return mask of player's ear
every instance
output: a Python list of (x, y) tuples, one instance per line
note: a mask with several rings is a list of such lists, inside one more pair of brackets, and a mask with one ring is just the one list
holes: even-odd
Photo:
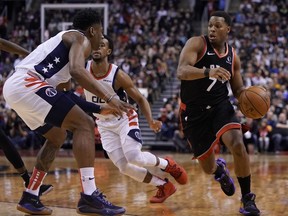
[(90, 27), (89, 28), (89, 33), (92, 37), (95, 36), (95, 30), (92, 26)]
[(107, 51), (107, 55), (110, 55), (112, 53), (112, 49), (108, 49)]
[(230, 26), (227, 26), (227, 32), (229, 35), (231, 28)]

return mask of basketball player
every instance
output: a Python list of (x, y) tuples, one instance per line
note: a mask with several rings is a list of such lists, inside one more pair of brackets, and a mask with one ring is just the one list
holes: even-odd
[[(95, 149), (94, 140), (94, 122), (72, 99), (62, 92), (56, 89), (69, 89), (69, 84), (72, 77), (82, 86), (101, 98), (114, 108), (113, 113), (122, 117), (123, 112), (127, 112), (132, 106), (119, 100), (113, 95), (102, 89), (100, 84), (95, 81), (90, 74), (86, 72), (85, 66), (85, 60), (90, 54), (92, 49), (98, 49), (100, 41), (102, 37), (102, 26), (101, 19), (97, 12), (91, 9), (86, 9), (78, 12), (73, 21), (74, 30), (62, 31), (53, 37), (41, 44), (15, 67), (15, 73), (5, 82), (3, 90), (4, 96), (7, 102), (18, 114), (31, 129), (38, 131), (46, 138), (46, 142), (39, 152), (36, 163), (31, 177), (30, 182), (19, 203), (17, 209), (29, 214), (51, 215), (52, 210), (44, 206), (40, 201), (38, 194), (39, 189), (54, 159), (57, 152), (63, 143), (66, 137), (66, 130), (73, 131), (73, 152), (79, 168), (82, 190), (80, 199), (77, 208), (77, 213), (82, 214), (119, 215), (125, 212), (124, 208), (111, 204), (97, 188), (95, 183), (94, 170)], [(108, 111), (99, 107), (98, 112), (100, 113)]]
[[(0, 128), (0, 146), (4, 153), (6, 157), (18, 172), (23, 180), (24, 180), (25, 187), (28, 187), (29, 182), (30, 178), (28, 171), (20, 155), (15, 147), (15, 146), (7, 136), (4, 131)], [(0, 38), (0, 49), (13, 54), (19, 54), (17, 55), (27, 56), (29, 53), (29, 51), (14, 43), (4, 39)], [(46, 185), (42, 184), (39, 190), (39, 196), (44, 195), (48, 193), (53, 189), (53, 185)]]
[(235, 115), (233, 107), (229, 101), (227, 85), (229, 82), (236, 99), (244, 88), (240, 72), (240, 60), (232, 47), (228, 45), (227, 40), (231, 27), (231, 18), (226, 12), (220, 11), (212, 13), (208, 26), (208, 35), (200, 37), (192, 37), (186, 43), (180, 55), (179, 64), (177, 70), (177, 76), (181, 81), (181, 118), (183, 129), (185, 136), (194, 149), (194, 154), (205, 173), (214, 175), (216, 180), (219, 182), (224, 193), (229, 196), (233, 195), (235, 191), (233, 180), (229, 175), (225, 160), (220, 158), (215, 161), (214, 146), (220, 142), (227, 146), (233, 156), (236, 176), (240, 185), (242, 195), (240, 212), (244, 215), (259, 215), (260, 213), (255, 203), (255, 194), (251, 193), (251, 175), (248, 155), (243, 144), (243, 136), (241, 130), (241, 125)]
[[(176, 188), (167, 178), (163, 179), (151, 174), (145, 167), (158, 167), (164, 171), (170, 173), (176, 180), (179, 184), (186, 184), (187, 180), (187, 176), (186, 171), (171, 158), (167, 157), (164, 159), (156, 156), (148, 152), (141, 152), (142, 142), (138, 121), (138, 115), (135, 110), (131, 109), (129, 113), (121, 118), (113, 116), (104, 116), (100, 114), (95, 114), (98, 128), (101, 138), (103, 148), (107, 153), (109, 157), (122, 173), (136, 180), (136, 181), (150, 184), (158, 188), (156, 195), (151, 198), (149, 202), (156, 203), (161, 203), (175, 192)], [(96, 50), (92, 51), (92, 60), (88, 61), (86, 68), (98, 82), (100, 82), (109, 93), (118, 97), (122, 100), (127, 100), (126, 93), (138, 104), (147, 121), (154, 132), (160, 132), (162, 122), (153, 119), (148, 101), (145, 98), (134, 85), (130, 77), (122, 70), (115, 65), (108, 62), (108, 57), (113, 53), (113, 41), (105, 35), (100, 44), (100, 48)], [(107, 102), (90, 92), (84, 89), (86, 100), (100, 105)]]

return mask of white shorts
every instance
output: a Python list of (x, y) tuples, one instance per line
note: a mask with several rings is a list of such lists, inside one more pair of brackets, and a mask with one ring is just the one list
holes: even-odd
[(96, 121), (101, 138), (102, 145), (104, 150), (110, 153), (115, 150), (120, 148), (125, 149), (125, 144), (131, 146), (131, 143), (126, 143), (126, 139), (128, 135), (129, 136), (138, 143), (142, 143), (141, 133), (140, 132), (138, 120), (138, 114), (134, 111), (133, 110), (133, 114), (128, 117), (125, 113), (121, 119), (115, 117), (110, 119), (105, 119), (107, 120), (102, 119), (96, 120)]
[[(46, 122), (46, 118), (53, 106), (59, 98), (63, 98), (63, 93), (58, 91), (46, 82), (41, 79), (41, 77), (34, 73), (22, 70), (16, 72), (10, 77), (5, 81), (3, 89), (3, 95), (8, 105), (17, 112), (17, 113), (32, 131), (42, 126), (46, 123), (49, 123), (53, 125), (58, 126), (67, 113), (67, 109), (64, 109), (55, 114), (55, 121), (50, 122)], [(69, 102), (67, 105), (63, 102), (63, 106), (72, 106)], [(53, 119), (52, 114), (51, 115), (51, 119)], [(70, 111), (71, 107), (69, 107)]]

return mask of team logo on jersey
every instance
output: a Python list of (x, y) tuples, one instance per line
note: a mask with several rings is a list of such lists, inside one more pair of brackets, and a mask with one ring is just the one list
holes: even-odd
[(228, 56), (226, 60), (226, 63), (231, 64), (232, 64), (232, 60), (231, 56)]
[(53, 88), (48, 88), (45, 90), (45, 94), (49, 97), (53, 97), (57, 94), (57, 90)]
[(139, 129), (132, 129), (128, 132), (128, 136), (129, 136), (138, 142), (142, 144), (142, 140), (141, 133)]
[(215, 55), (215, 53), (213, 52), (208, 51), (207, 54), (208, 55)]

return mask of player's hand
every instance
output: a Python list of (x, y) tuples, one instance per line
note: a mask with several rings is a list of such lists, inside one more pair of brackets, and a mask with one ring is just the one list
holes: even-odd
[(152, 130), (156, 133), (160, 132), (161, 131), (162, 123), (161, 121), (157, 120), (152, 120), (149, 125)]
[(117, 116), (117, 110), (114, 108), (106, 104), (102, 104), (101, 106), (101, 110), (99, 114), (104, 115), (111, 115), (111, 114), (115, 116)]
[(108, 105), (109, 105), (113, 108), (115, 109), (114, 115), (121, 116), (121, 117), (123, 116), (123, 112), (127, 113), (128, 115), (129, 111), (129, 110), (133, 109), (136, 110), (136, 108), (132, 105), (124, 102), (114, 97), (109, 101)]
[(224, 82), (230, 80), (231, 76), (230, 72), (225, 69), (221, 67), (217, 67), (219, 68), (214, 68), (210, 70), (209, 77), (211, 77), (215, 78), (220, 81)]

